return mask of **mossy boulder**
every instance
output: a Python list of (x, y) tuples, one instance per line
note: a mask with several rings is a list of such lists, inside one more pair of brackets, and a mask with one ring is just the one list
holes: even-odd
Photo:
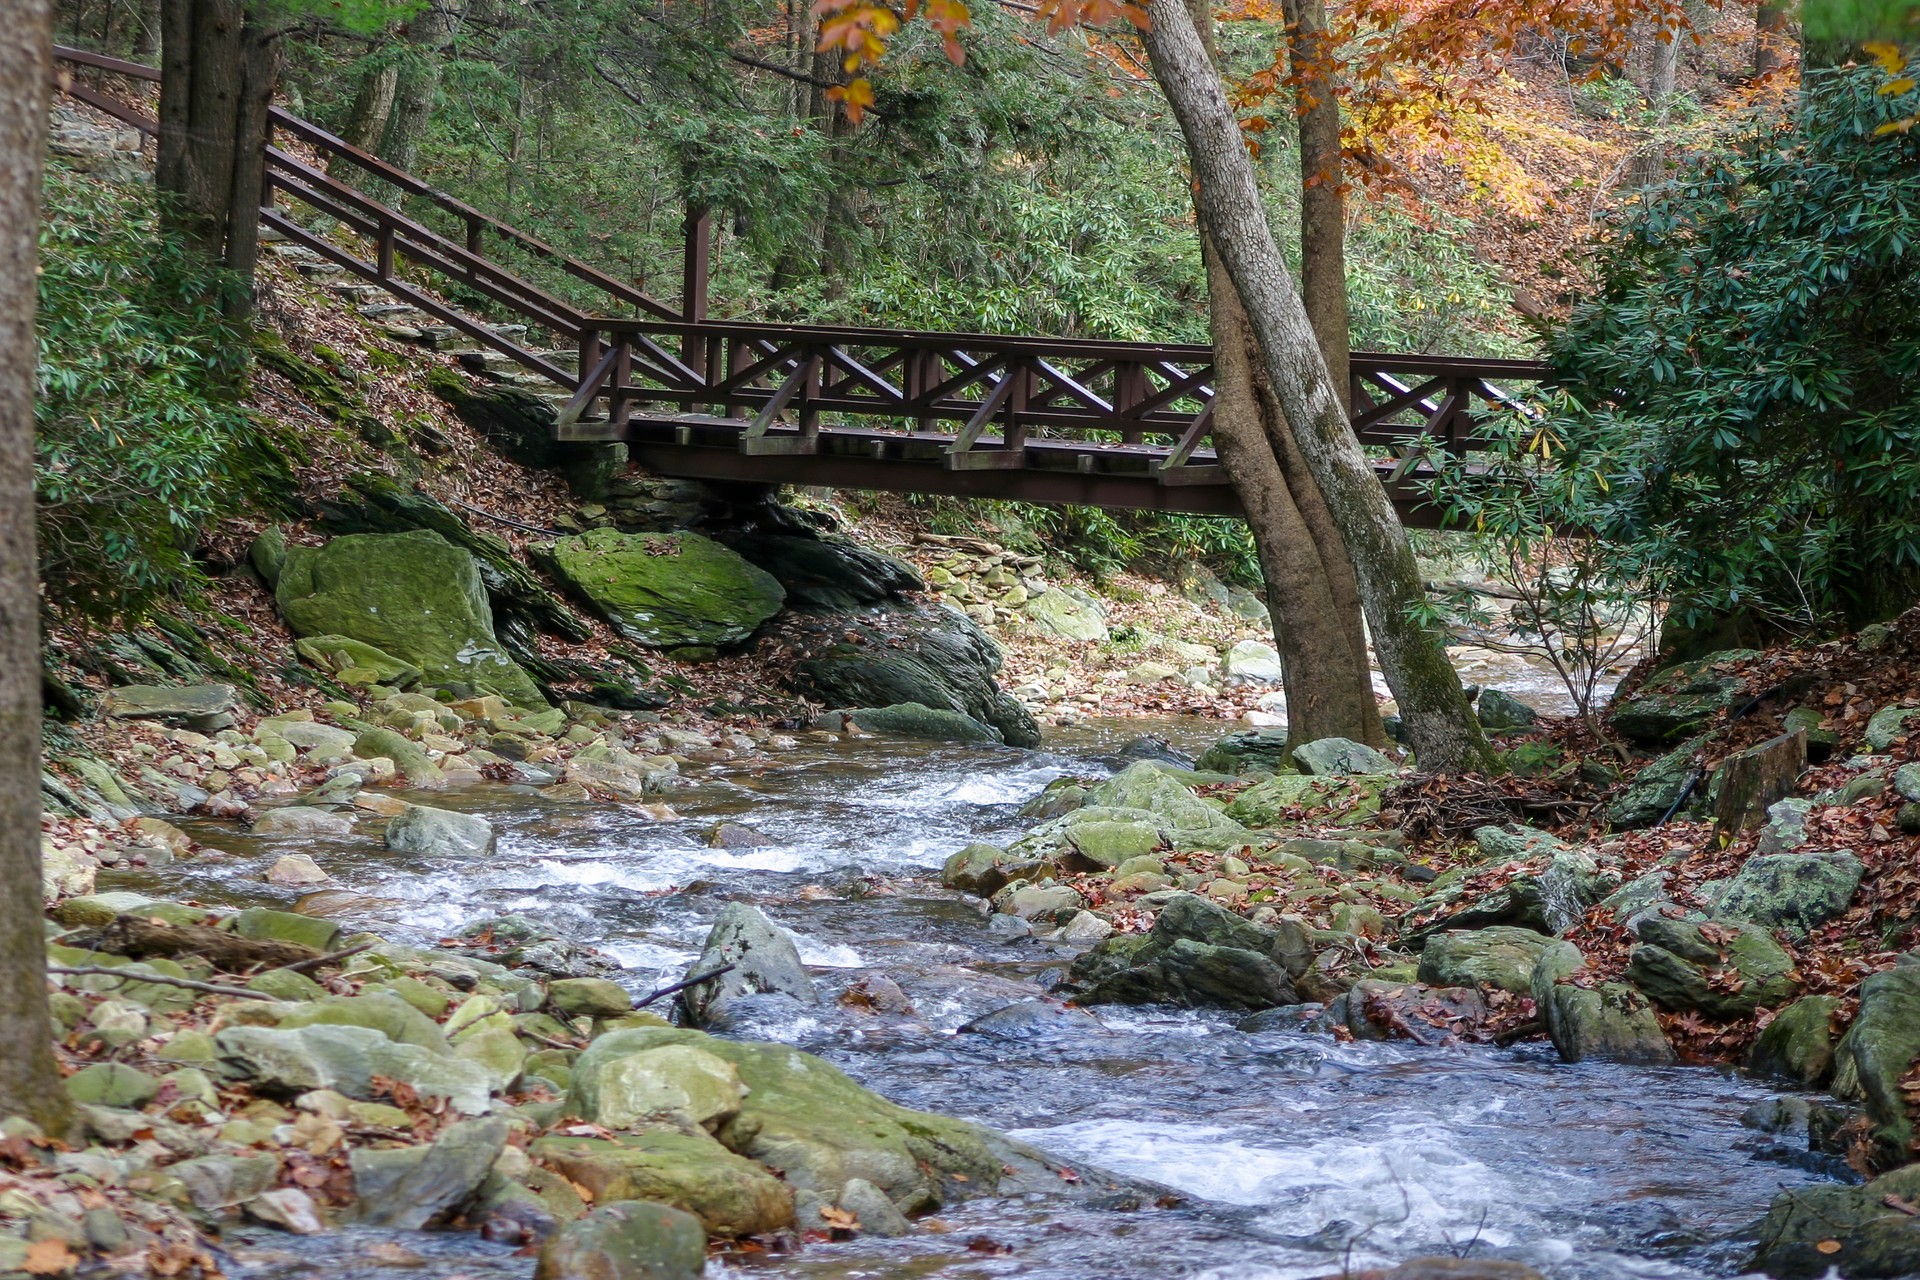
[(1839, 1003), (1836, 997), (1819, 995), (1803, 997), (1779, 1012), (1757, 1037), (1747, 1059), (1747, 1069), (1755, 1074), (1786, 1079), (1810, 1087), (1822, 1086), (1831, 1075), (1834, 1063), (1833, 1015)]
[(1653, 675), (1645, 684), (1613, 705), (1609, 715), (1614, 730), (1632, 742), (1649, 745), (1669, 744), (1700, 730), (1732, 708), (1744, 689), (1744, 681), (1732, 668), (1759, 655), (1755, 650), (1726, 650), (1669, 667)]
[(1283, 938), (1196, 894), (1178, 894), (1164, 903), (1148, 935), (1112, 935), (1075, 960), (1069, 971), (1069, 984), (1081, 1003), (1162, 1004), (1259, 1010), (1298, 1001), (1287, 962), (1289, 950)]
[(1610, 982), (1587, 988), (1569, 983), (1587, 964), (1584, 955), (1570, 943), (1556, 942), (1543, 951), (1531, 977), (1531, 992), (1540, 1017), (1562, 1059), (1570, 1063), (1591, 1059), (1643, 1064), (1670, 1063), (1675, 1057), (1648, 999), (1626, 983)]
[(418, 668), (427, 682), (461, 685), (497, 694), (515, 705), (544, 707), (547, 703), (529, 677), (507, 654), (494, 632), (492, 612), (473, 555), (429, 531), (387, 534), (351, 534), (336, 538), (319, 548), (289, 547), (275, 594), (277, 607), (292, 629), (302, 637), (343, 636), (377, 648), (394, 659)]
[(1731, 919), (1744, 920), (1799, 936), (1845, 912), (1856, 894), (1865, 870), (1859, 858), (1847, 851), (1784, 852), (1750, 858), (1717, 896), (1714, 914)]
[(1757, 1233), (1760, 1243), (1752, 1265), (1779, 1280), (1811, 1280), (1836, 1274), (1850, 1278), (1898, 1278), (1920, 1274), (1920, 1219), (1891, 1207), (1895, 1204), (1911, 1204), (1920, 1194), (1920, 1165), (1910, 1165), (1858, 1186), (1818, 1184), (1785, 1191), (1776, 1197)]
[(1106, 641), (1109, 635), (1104, 612), (1095, 601), (1059, 588), (1051, 588), (1029, 597), (1020, 610), (1031, 629), (1043, 635), (1081, 642)]
[(632, 641), (658, 649), (740, 644), (782, 607), (786, 595), (778, 580), (731, 549), (695, 533), (630, 534), (611, 529), (597, 529), (576, 537), (559, 539), (543, 553), (559, 578), (617, 630)]
[(1909, 1160), (1915, 1131), (1901, 1082), (1920, 1058), (1920, 964), (1905, 956), (1896, 966), (1870, 976), (1859, 985), (1859, 1011), (1836, 1051), (1835, 1094), (1861, 1097), (1874, 1126), (1873, 1135), (1883, 1164)]
[(1554, 943), (1550, 937), (1531, 930), (1507, 926), (1495, 926), (1480, 930), (1438, 933), (1428, 939), (1419, 959), (1418, 977), (1421, 982), (1436, 987), (1491, 987), (1520, 994), (1530, 993), (1532, 974), (1542, 953)]
[(706, 1234), (698, 1218), (667, 1205), (641, 1201), (626, 1201), (600, 1206), (586, 1216), (562, 1227), (542, 1246), (533, 1280), (699, 1280), (706, 1271)]
[(1214, 743), (1196, 762), (1196, 769), (1233, 775), (1260, 773), (1276, 774), (1290, 771), (1292, 767), (1286, 729), (1261, 729), (1232, 734)]
[(733, 1063), (747, 1092), (738, 1113), (715, 1134), (728, 1149), (775, 1171), (795, 1192), (800, 1220), (811, 1220), (820, 1205), (835, 1203), (849, 1181), (858, 1177), (874, 1185), (906, 1213), (920, 1212), (964, 1196), (993, 1194), (1001, 1180), (1003, 1164), (985, 1132), (966, 1122), (910, 1110), (864, 1089), (827, 1062), (784, 1045), (720, 1040), (695, 1031), (661, 1028), (617, 1031), (598, 1038), (575, 1065), (576, 1073), (591, 1070), (596, 1062), (650, 1051), (664, 1045), (688, 1045)]
[(1644, 766), (1610, 803), (1606, 811), (1607, 820), (1615, 829), (1628, 830), (1654, 826), (1686, 798), (1692, 801), (1694, 810), (1704, 808), (1705, 789), (1696, 777), (1701, 741), (1693, 740), (1662, 755)]
[(1294, 761), (1303, 773), (1321, 777), (1334, 777), (1392, 775), (1399, 767), (1384, 754), (1366, 745), (1346, 738), (1332, 737), (1306, 743), (1296, 748), (1293, 754)]
[(1626, 978), (1659, 1006), (1677, 1012), (1697, 1011), (1710, 1018), (1725, 1019), (1747, 1016), (1760, 1008), (1778, 1005), (1792, 996), (1800, 985), (1791, 956), (1762, 927), (1744, 922), (1722, 921), (1692, 922), (1659, 918), (1643, 919), (1639, 932), (1641, 942), (1632, 950)]
[(881, 734), (925, 740), (967, 743), (999, 743), (1002, 739), (999, 731), (969, 715), (946, 708), (935, 708), (916, 703), (904, 703), (887, 707), (851, 709), (845, 713), (860, 729)]
[(375, 646), (344, 635), (317, 635), (296, 639), (296, 650), (305, 661), (336, 675), (349, 671), (364, 671), (370, 673), (372, 682), (394, 688), (405, 689), (417, 683), (423, 673), (418, 667), (396, 658)]

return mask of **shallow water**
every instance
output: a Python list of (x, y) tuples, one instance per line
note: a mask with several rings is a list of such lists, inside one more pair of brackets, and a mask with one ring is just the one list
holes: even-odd
[[(1737, 1117), (1764, 1090), (1716, 1071), (1561, 1065), (1549, 1050), (1346, 1045), (1300, 1034), (1243, 1035), (1224, 1014), (1111, 1009), (1043, 1035), (1008, 1038), (956, 1031), (975, 1017), (1040, 993), (1073, 952), (989, 934), (983, 914), (937, 887), (939, 863), (962, 844), (1018, 832), (1015, 808), (1057, 775), (1105, 773), (1119, 744), (1148, 728), (1193, 749), (1219, 735), (1218, 722), (1108, 722), (1056, 733), (1044, 753), (870, 740), (786, 755), (754, 771), (712, 771), (672, 801), (684, 819), (662, 823), (609, 805), (551, 805), (532, 791), (485, 788), (421, 798), (489, 815), (502, 832), (498, 852), (480, 860), (395, 857), (371, 839), (301, 844), (344, 886), (381, 900), (350, 920), (427, 943), (481, 917), (523, 913), (619, 958), (636, 993), (677, 979), (725, 902), (751, 900), (791, 931), (827, 996), (869, 971), (887, 974), (913, 998), (918, 1016), (887, 1018), (833, 1004), (766, 1008), (742, 1033), (791, 1042), (823, 1056), (894, 1100), (990, 1123), (1057, 1154), (1170, 1186), (1190, 1198), (1182, 1208), (1121, 1212), (1070, 1206), (1054, 1197), (973, 1203), (941, 1216), (944, 1227), (901, 1241), (854, 1241), (725, 1265), (814, 1277), (1205, 1276), (1223, 1280), (1291, 1280), (1433, 1252), (1522, 1258), (1559, 1280), (1615, 1280), (1737, 1274), (1748, 1251), (1751, 1226), (1775, 1193), (1815, 1176), (1775, 1159)], [(347, 1233), (305, 1240), (245, 1229), (231, 1240), (241, 1270), (261, 1277), (527, 1277), (532, 1260), (462, 1235), (399, 1238), (419, 1256), (402, 1267), (370, 1248), (393, 1238)], [(226, 853), (119, 883), (227, 904), (291, 900), (259, 879), (285, 847), (203, 823), (193, 834)], [(778, 843), (743, 851), (705, 848), (704, 832), (722, 817), (754, 827)]]

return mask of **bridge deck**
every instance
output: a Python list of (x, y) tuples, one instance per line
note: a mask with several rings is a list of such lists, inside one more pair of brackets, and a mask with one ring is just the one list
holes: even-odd
[[(674, 307), (497, 220), (278, 107), (272, 109), (261, 220), (285, 237), (444, 323), (570, 396), (554, 424), (557, 440), (624, 440), (634, 462), (658, 474), (691, 478), (889, 490), (1221, 515), (1242, 513), (1208, 444), (1214, 403), (1212, 353), (1204, 346), (793, 325), (708, 319), (706, 214), (690, 208), (682, 301)], [(1432, 524), (1416, 486), (1440, 457), (1473, 452), (1486, 414), (1528, 410), (1517, 385), (1541, 382), (1547, 368), (1530, 361), (1355, 352), (1351, 369), (1352, 422), (1404, 520)], [(151, 68), (73, 49), (58, 49), (61, 91), (152, 134), (158, 127), (143, 111), (85, 81), (111, 75), (148, 85), (160, 76)], [(491, 243), (597, 294), (618, 314), (593, 314), (553, 294), (483, 252)], [(578, 355), (577, 364), (504, 332), (491, 317), (503, 312)], [(402, 195), (406, 212), (382, 203), (336, 176), (349, 165)], [(487, 300), (481, 310), (446, 301), (450, 293)]]

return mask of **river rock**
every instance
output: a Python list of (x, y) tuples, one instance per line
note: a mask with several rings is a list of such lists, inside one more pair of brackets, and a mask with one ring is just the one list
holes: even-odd
[(386, 846), (392, 850), (438, 857), (477, 857), (489, 854), (494, 850), (495, 834), (492, 824), (477, 816), (418, 805), (410, 805), (403, 812), (388, 822), (384, 837)]
[(1547, 1280), (1540, 1272), (1520, 1262), (1494, 1259), (1474, 1259), (1445, 1256), (1415, 1258), (1389, 1269), (1347, 1270), (1340, 1274), (1321, 1277), (1320, 1280)]
[(1909, 1160), (1915, 1130), (1901, 1082), (1920, 1057), (1920, 964), (1905, 956), (1894, 967), (1869, 976), (1859, 986), (1859, 1011), (1836, 1051), (1835, 1095), (1861, 1098), (1874, 1125), (1873, 1136), (1883, 1164)]
[(446, 1098), (456, 1111), (476, 1115), (488, 1110), (488, 1079), (481, 1067), (413, 1045), (397, 1044), (372, 1028), (349, 1025), (317, 1025), (298, 1028), (232, 1026), (214, 1036), (220, 1069), (228, 1078), (248, 1082), (260, 1095), (289, 1098), (318, 1089), (330, 1089), (354, 1098), (372, 1100), (372, 1077), (381, 1076), (407, 1083), (424, 1096)]
[(630, 1129), (647, 1118), (681, 1116), (711, 1130), (738, 1115), (744, 1093), (736, 1068), (729, 1062), (689, 1045), (660, 1045), (645, 1051), (621, 1054), (596, 1053), (592, 1047), (575, 1062), (567, 1102), (568, 1113), (610, 1129)]
[(792, 532), (726, 532), (718, 535), (725, 544), (755, 566), (770, 574), (784, 589), (788, 606), (831, 613), (852, 612), (927, 589), (916, 571), (908, 564), (843, 537), (817, 534), (810, 529)]
[(534, 1141), (532, 1154), (593, 1196), (595, 1203), (646, 1201), (661, 1203), (695, 1216), (706, 1232), (728, 1237), (754, 1235), (791, 1228), (795, 1223), (794, 1191), (762, 1167), (723, 1146), (702, 1129), (652, 1125), (634, 1133), (601, 1138), (554, 1135)]
[(1729, 921), (1694, 922), (1650, 917), (1639, 922), (1640, 944), (1633, 948), (1625, 977), (1659, 1006), (1677, 1012), (1696, 1011), (1716, 1020), (1747, 1016), (1759, 1008), (1775, 1006), (1791, 997), (1799, 986), (1792, 958), (1760, 925)]
[[(359, 1220), (365, 1226), (416, 1231), (444, 1212), (464, 1204), (474, 1195), (503, 1151), (508, 1135), (507, 1121), (500, 1116), (460, 1120), (445, 1128), (412, 1166), (374, 1196), (360, 1195)], [(360, 1184), (359, 1151), (354, 1152), (356, 1189)]]
[(957, 1028), (959, 1033), (1013, 1039), (1050, 1035), (1080, 1035), (1105, 1032), (1106, 1028), (1096, 1015), (1089, 1010), (1041, 998), (1035, 998), (1016, 1002), (973, 1019)]
[(1421, 953), (1418, 972), (1420, 982), (1439, 987), (1491, 987), (1520, 994), (1530, 994), (1532, 975), (1541, 954), (1552, 944), (1553, 939), (1532, 930), (1505, 926), (1495, 926), (1480, 930), (1442, 932), (1429, 937)]
[(381, 727), (365, 730), (354, 741), (354, 753), (363, 761), (387, 760), (415, 788), (436, 788), (444, 784), (443, 774), (422, 746), (392, 729)]
[(691, 1017), (698, 1023), (724, 1023), (729, 1002), (750, 994), (776, 992), (808, 1004), (818, 1003), (819, 997), (790, 936), (750, 904), (732, 903), (723, 909), (709, 933), (701, 953), (687, 971), (688, 978), (732, 964), (731, 972), (687, 990), (682, 998)]
[(180, 1180), (196, 1208), (211, 1214), (246, 1203), (272, 1188), (280, 1173), (280, 1160), (271, 1153), (250, 1156), (212, 1155), (168, 1165), (166, 1173)]
[(351, 835), (353, 828), (351, 819), (327, 809), (294, 805), (265, 809), (254, 822), (252, 834), (266, 838), (285, 837), (338, 837)]
[(1197, 770), (1233, 775), (1286, 772), (1292, 768), (1286, 729), (1261, 729), (1232, 734), (1214, 743), (1194, 764)]
[(1487, 1011), (1484, 998), (1474, 989), (1461, 987), (1449, 988), (1365, 978), (1329, 1002), (1314, 1024), (1321, 1031), (1344, 1027), (1355, 1039), (1378, 1041), (1403, 1038), (1429, 1044), (1444, 1041), (1463, 1025), (1470, 1030), (1484, 1020)]
[(398, 1044), (412, 1045), (439, 1054), (449, 1052), (448, 1041), (440, 1025), (398, 995), (384, 992), (373, 992), (352, 996), (332, 996), (279, 1011), (276, 1025), (285, 1030), (314, 1026), (349, 1026), (371, 1028)]
[(1610, 803), (1606, 811), (1607, 820), (1617, 830), (1629, 830), (1655, 826), (1688, 795), (1696, 809), (1706, 793), (1697, 773), (1702, 740), (1694, 739), (1646, 764)]
[(1637, 690), (1614, 703), (1608, 715), (1615, 730), (1630, 741), (1647, 745), (1664, 745), (1690, 735), (1732, 709), (1744, 689), (1744, 679), (1733, 671), (1736, 666), (1759, 656), (1754, 650), (1727, 650), (1658, 671)]
[(780, 609), (787, 595), (778, 580), (726, 546), (695, 533), (624, 533), (604, 527), (576, 537), (558, 539), (543, 555), (561, 580), (621, 634), (636, 643), (658, 648), (735, 645), (745, 640)]
[(1540, 717), (1536, 710), (1518, 698), (1499, 689), (1489, 688), (1482, 691), (1476, 702), (1477, 716), (1483, 728), (1489, 731), (1505, 731), (1537, 727)]
[(108, 1062), (85, 1066), (64, 1081), (68, 1094), (77, 1102), (108, 1107), (138, 1109), (154, 1098), (160, 1091), (162, 1082), (133, 1067), (122, 1063)]
[(1005, 657), (993, 639), (965, 614), (946, 606), (880, 610), (864, 617), (837, 617), (833, 629), (806, 636), (808, 655), (796, 663), (790, 678), (797, 693), (832, 707), (882, 707), (911, 703), (958, 712), (995, 728), (1008, 745), (1025, 748), (1040, 745), (1039, 725), (1017, 699), (1001, 690), (995, 678)]
[(1395, 763), (1383, 754), (1366, 745), (1343, 738), (1325, 738), (1295, 748), (1293, 759), (1303, 773), (1321, 777), (1346, 777), (1354, 775), (1389, 775), (1398, 771)]
[(1891, 1203), (1913, 1204), (1920, 1195), (1920, 1165), (1908, 1165), (1859, 1186), (1817, 1184), (1782, 1192), (1774, 1200), (1757, 1233), (1760, 1243), (1752, 1264), (1777, 1280), (1816, 1280), (1829, 1276), (1890, 1278), (1920, 1275), (1920, 1219), (1890, 1207)]
[(331, 878), (310, 856), (302, 854), (281, 856), (269, 869), (266, 876), (268, 882), (281, 885), (298, 887), (329, 883)]
[(585, 1217), (565, 1225), (542, 1246), (533, 1280), (699, 1280), (706, 1268), (706, 1233), (698, 1219), (670, 1206), (642, 1201), (630, 1201), (600, 1206)]
[[(228, 683), (198, 685), (127, 685), (109, 689), (100, 709), (108, 717), (132, 719), (160, 719), (184, 723), (205, 733), (233, 724), (230, 715), (238, 703), (238, 691)], [(226, 718), (225, 724), (203, 727), (220, 718)]]
[(1086, 899), (1070, 886), (1054, 883), (1030, 884), (1023, 882), (1013, 882), (994, 896), (993, 904), (996, 911), (1027, 921), (1054, 921), (1068, 917), (1086, 906)]
[(945, 708), (934, 708), (915, 703), (904, 703), (886, 707), (852, 709), (842, 713), (861, 729), (877, 733), (924, 740), (969, 743), (1000, 743), (1003, 737), (998, 730), (964, 713)]
[(1570, 1063), (1593, 1059), (1655, 1065), (1672, 1062), (1675, 1056), (1647, 999), (1630, 985), (1617, 982), (1603, 983), (1589, 989), (1566, 983), (1586, 966), (1585, 958), (1574, 945), (1557, 941), (1543, 952), (1533, 971), (1531, 992), (1540, 1017), (1562, 1059)]
[(883, 1192), (864, 1179), (852, 1178), (842, 1190), (838, 1207), (844, 1212), (853, 1214), (861, 1234), (884, 1238), (902, 1237), (913, 1233), (912, 1224)]
[(401, 533), (344, 535), (319, 548), (290, 547), (275, 593), (276, 604), (289, 625), (300, 636), (342, 635), (357, 639), (419, 669), (426, 681), (464, 685), (497, 694), (517, 705), (545, 707), (545, 700), (528, 676), (506, 653), (495, 634), (491, 607), (473, 555), (431, 531), (415, 530)]
[(1219, 670), (1222, 686), (1229, 688), (1257, 685), (1265, 686), (1282, 684), (1284, 680), (1284, 665), (1278, 652), (1273, 646), (1255, 640), (1244, 640), (1235, 643), (1221, 659)]
[(1808, 1087), (1819, 1087), (1831, 1076), (1835, 1057), (1832, 1020), (1839, 1003), (1833, 996), (1805, 996), (1779, 1012), (1757, 1037), (1747, 1058), (1747, 1069), (1754, 1074), (1791, 1080)]
[(548, 986), (549, 1001), (565, 1017), (618, 1018), (632, 1011), (633, 1003), (630, 994), (616, 982), (599, 978), (565, 978), (552, 981)]
[(1030, 628), (1040, 634), (1080, 642), (1103, 642), (1110, 638), (1104, 610), (1094, 598), (1055, 587), (1030, 596), (1020, 610)]
[(1764, 854), (1750, 858), (1719, 893), (1713, 907), (1717, 916), (1746, 921), (1799, 936), (1844, 913), (1858, 890), (1865, 868), (1859, 859), (1848, 851)]
[(1619, 887), (1620, 875), (1613, 867), (1602, 867), (1594, 854), (1529, 828), (1484, 828), (1475, 833), (1483, 848), (1501, 859), (1524, 858), (1538, 865), (1509, 878), (1504, 885), (1468, 899), (1454, 884), (1424, 898), (1402, 918), (1403, 944), (1424, 946), (1426, 939), (1444, 929), (1478, 929), (1498, 925), (1510, 925), (1556, 935), (1584, 918), (1585, 912)]
[(1899, 739), (1908, 735), (1908, 723), (1920, 717), (1920, 707), (1908, 706), (1889, 706), (1876, 711), (1869, 720), (1864, 736), (1867, 747), (1874, 752), (1886, 751)]
[(946, 888), (990, 898), (1014, 878), (1032, 876), (1044, 868), (1045, 862), (1036, 858), (1016, 856), (994, 845), (975, 842), (949, 856), (942, 867), (942, 883)]
[(1280, 958), (1280, 937), (1197, 895), (1183, 893), (1172, 896), (1162, 907), (1151, 931), (1145, 935), (1113, 935), (1076, 959), (1068, 972), (1070, 988), (1082, 1003), (1165, 1004), (1260, 1009), (1297, 1002), (1291, 974)]
[[(1253, 833), (1214, 806), (1202, 800), (1160, 762), (1141, 759), (1089, 791), (1087, 805), (1067, 818), (1086, 820), (1087, 807), (1145, 811), (1170, 843), (1182, 849), (1224, 850), (1252, 842)], [(1021, 842), (1015, 842), (1014, 850), (1021, 848)]]
[(336, 675), (349, 671), (366, 672), (367, 682), (398, 689), (406, 689), (417, 683), (423, 674), (419, 667), (394, 657), (376, 646), (342, 635), (319, 635), (299, 638), (295, 643), (297, 651), (304, 660)]

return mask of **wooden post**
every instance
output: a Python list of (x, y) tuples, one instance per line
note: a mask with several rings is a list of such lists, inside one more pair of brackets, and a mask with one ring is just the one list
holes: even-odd
[[(682, 318), (691, 323), (704, 323), (708, 314), (708, 289), (711, 264), (711, 211), (703, 206), (689, 204), (683, 226), (684, 240), (682, 294)], [(705, 376), (707, 369), (706, 348), (699, 335), (688, 335), (683, 342), (682, 360), (696, 373)]]
[(381, 279), (388, 280), (393, 278), (395, 229), (394, 225), (383, 218), (380, 223), (377, 244), (377, 270)]
[(615, 362), (611, 371), (607, 387), (610, 426), (625, 429), (630, 419), (632, 404), (625, 394), (630, 382), (633, 334), (624, 332), (618, 335)]

